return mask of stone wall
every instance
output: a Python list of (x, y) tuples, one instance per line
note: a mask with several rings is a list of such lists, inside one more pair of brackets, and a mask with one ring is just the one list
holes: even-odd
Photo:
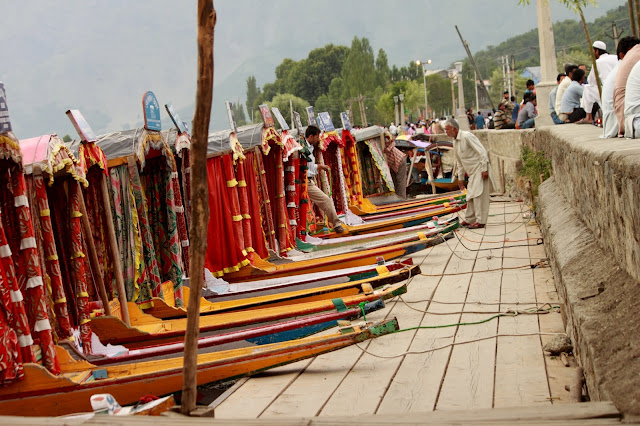
[(552, 159), (553, 175), (560, 190), (604, 250), (611, 253), (621, 267), (635, 279), (640, 281), (640, 141), (628, 139), (600, 139), (601, 130), (592, 126), (580, 125), (565, 125), (545, 128), (523, 136), (523, 142), (531, 145)]

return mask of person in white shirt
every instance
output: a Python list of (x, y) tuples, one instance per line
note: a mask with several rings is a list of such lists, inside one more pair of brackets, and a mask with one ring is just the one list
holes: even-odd
[(625, 114), (625, 138), (640, 138), (640, 62), (638, 62), (633, 66), (626, 83), (624, 116)]
[(562, 104), (561, 106), (562, 98), (564, 93), (571, 83), (574, 70), (578, 69), (578, 66), (571, 64), (565, 65), (565, 73), (568, 78), (563, 79), (558, 86), (556, 95), (555, 108), (556, 113), (560, 121), (566, 122), (567, 118), (567, 114), (562, 114)]
[(618, 62), (615, 67), (611, 70), (603, 84), (602, 89), (602, 106), (601, 104), (602, 114), (603, 138), (617, 138), (619, 132), (619, 128), (615, 112), (613, 101), (613, 96), (615, 80), (620, 62)]
[[(600, 96), (593, 67), (587, 77), (587, 83), (584, 87), (583, 100), (584, 104), (584, 108), (587, 114), (585, 121), (592, 122), (595, 114), (598, 110), (601, 103)], [(603, 85), (612, 69), (616, 66), (618, 60), (617, 56), (608, 54), (605, 43), (601, 41), (595, 41), (593, 45), (596, 61), (596, 65), (600, 80)]]
[(392, 121), (391, 124), (389, 127), (389, 131), (393, 136), (397, 136), (398, 132), (397, 128)]
[(466, 195), (467, 207), (462, 225), (471, 228), (484, 228), (487, 222), (489, 209), (491, 187), (495, 187), (491, 174), (491, 168), (487, 151), (477, 137), (469, 131), (463, 131), (459, 129), (459, 124), (455, 119), (451, 119), (446, 122), (445, 130), (448, 136), (454, 138), (454, 151), (457, 164), (458, 176), (458, 185), (461, 190), (465, 189), (465, 173), (469, 176), (469, 180)]

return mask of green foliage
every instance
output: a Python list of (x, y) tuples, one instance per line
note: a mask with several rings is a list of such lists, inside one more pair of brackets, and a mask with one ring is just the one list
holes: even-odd
[[(276, 95), (268, 103), (269, 107), (277, 107), (280, 111), (287, 122), (290, 122), (291, 113), (290, 104), (290, 99), (292, 102), (294, 111), (299, 112), (304, 126), (307, 124), (306, 114), (304, 112), (305, 108), (310, 104), (303, 99), (292, 94), (285, 93)], [(275, 126), (279, 128), (278, 122), (276, 120)]]
[(520, 176), (524, 177), (530, 181), (533, 195), (535, 198), (538, 194), (538, 188), (542, 182), (550, 177), (552, 172), (552, 162), (544, 156), (544, 153), (540, 151), (535, 151), (526, 146), (524, 146), (521, 152), (521, 157), (522, 167), (519, 172)]
[[(246, 97), (247, 95), (246, 106), (249, 117), (251, 117), (251, 112), (254, 107), (257, 100), (260, 94), (260, 90), (257, 85), (255, 76), (249, 76), (247, 79), (247, 90)], [(254, 119), (259, 121), (259, 116), (255, 116), (254, 112)]]
[(374, 57), (373, 50), (368, 39), (364, 38), (360, 39), (354, 36), (351, 47), (342, 68), (341, 76), (345, 83), (345, 93), (346, 97), (356, 97), (369, 91), (375, 87), (376, 79), (376, 70), (374, 64)]
[(377, 87), (386, 88), (390, 81), (391, 70), (388, 63), (388, 58), (385, 51), (383, 49), (379, 49), (375, 64), (376, 72), (376, 83)]
[(72, 140), (72, 139), (69, 134), (65, 134), (63, 138), (61, 139), (65, 142), (71, 142)]

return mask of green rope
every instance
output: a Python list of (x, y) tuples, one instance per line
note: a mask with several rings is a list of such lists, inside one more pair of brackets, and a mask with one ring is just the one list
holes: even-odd
[(365, 308), (366, 303), (364, 302), (360, 302), (360, 304), (358, 306), (360, 307), (364, 321), (366, 322), (366, 316), (364, 306)]
[[(423, 329), (432, 329), (445, 328), (457, 326), (473, 325), (477, 325), (481, 324), (486, 323), (492, 320), (500, 317), (511, 316), (516, 316), (519, 314), (516, 312), (512, 313), (503, 313), (495, 315), (483, 320), (475, 322), (463, 322), (451, 324), (428, 326), (419, 326), (397, 330), (396, 333), (414, 330)], [(551, 306), (550, 308), (544, 309), (537, 309), (535, 308), (525, 311), (525, 313), (530, 314), (543, 313), (547, 313), (554, 309), (559, 309), (559, 306)]]

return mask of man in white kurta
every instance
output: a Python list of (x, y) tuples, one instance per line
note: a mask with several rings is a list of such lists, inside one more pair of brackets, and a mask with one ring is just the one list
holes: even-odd
[(454, 119), (449, 119), (445, 128), (447, 135), (454, 139), (454, 151), (457, 164), (458, 176), (458, 183), (461, 190), (465, 189), (465, 172), (469, 177), (466, 197), (467, 203), (463, 225), (472, 228), (484, 228), (487, 222), (490, 202), (490, 193), (493, 183), (488, 155), (486, 150), (476, 136), (472, 132), (460, 130), (458, 122)]
[[(593, 44), (594, 51), (596, 59), (596, 64), (600, 80), (603, 85), (612, 69), (617, 65), (618, 59), (616, 55), (610, 55), (606, 50), (606, 44), (601, 41), (595, 41)], [(586, 121), (593, 121), (592, 111), (595, 103), (602, 105), (596, 81), (594, 68), (592, 68), (587, 78), (587, 83), (584, 87), (583, 100), (584, 104), (584, 108), (587, 113)]]
[(619, 129), (614, 107), (613, 100), (614, 85), (619, 65), (619, 61), (614, 68), (610, 72), (606, 79), (604, 80), (602, 88), (602, 112), (603, 138), (617, 138), (619, 131)]
[(640, 138), (640, 62), (637, 62), (632, 69), (627, 80), (624, 105), (625, 127), (625, 138)]

